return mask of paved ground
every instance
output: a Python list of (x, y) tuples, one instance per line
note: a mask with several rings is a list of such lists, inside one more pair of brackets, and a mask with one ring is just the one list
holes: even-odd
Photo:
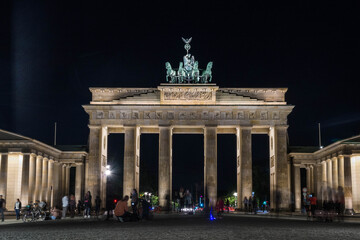
[(153, 220), (148, 221), (121, 223), (112, 220), (108, 221), (101, 221), (94, 219), (72, 219), (29, 223), (7, 224), (6, 223), (16, 222), (16, 220), (8, 220), (4, 223), (0, 223), (0, 239), (114, 239), (328, 239), (360, 239), (360, 223), (349, 222), (337, 223), (310, 222), (302, 217), (283, 217), (279, 218), (273, 217), (229, 214), (224, 216), (221, 220), (211, 221), (204, 216), (157, 215)]

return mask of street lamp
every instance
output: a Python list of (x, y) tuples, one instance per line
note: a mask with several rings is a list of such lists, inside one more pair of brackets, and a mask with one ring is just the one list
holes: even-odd
[(111, 174), (110, 165), (106, 165), (106, 171), (105, 172), (106, 176), (110, 176)]
[(238, 196), (237, 192), (234, 192), (233, 194), (235, 198), (235, 208), (237, 205), (237, 196)]

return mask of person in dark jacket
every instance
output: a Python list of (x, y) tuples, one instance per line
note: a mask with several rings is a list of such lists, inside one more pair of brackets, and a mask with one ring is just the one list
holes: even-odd
[(85, 210), (84, 214), (84, 218), (90, 218), (91, 210), (91, 205), (92, 197), (90, 191), (88, 191), (85, 196), (84, 199)]
[(6, 202), (4, 198), (3, 200), (3, 195), (0, 195), (0, 211), (2, 219), (2, 222), (4, 222), (4, 216), (5, 204)]
[(20, 211), (22, 207), (21, 202), (18, 198), (17, 201), (15, 203), (14, 208), (16, 215), (16, 219), (19, 220), (20, 218)]
[(71, 218), (74, 218), (75, 214), (76, 204), (76, 200), (74, 195), (72, 194), (70, 197), (69, 203), (69, 207), (70, 213)]
[(101, 204), (101, 200), (99, 196), (96, 196), (95, 203), (95, 210), (96, 216), (99, 216), (100, 208)]

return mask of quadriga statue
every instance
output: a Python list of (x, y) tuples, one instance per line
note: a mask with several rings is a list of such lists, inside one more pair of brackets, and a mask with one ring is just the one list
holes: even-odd
[(203, 84), (204, 83), (211, 82), (212, 78), (212, 71), (211, 71), (213, 64), (213, 62), (209, 62), (207, 65), (206, 69), (203, 71), (201, 76)]
[(167, 71), (166, 80), (168, 82), (172, 83), (176, 83), (176, 71), (173, 70), (170, 63), (168, 62), (166, 62), (165, 65)]

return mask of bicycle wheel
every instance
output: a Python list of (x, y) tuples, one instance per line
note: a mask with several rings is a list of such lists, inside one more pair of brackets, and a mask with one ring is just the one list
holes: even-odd
[(38, 216), (38, 220), (43, 221), (46, 219), (46, 213), (43, 211), (39, 211)]
[(33, 221), (33, 215), (30, 213), (25, 213), (22, 218), (22, 221), (25, 222), (29, 222)]

